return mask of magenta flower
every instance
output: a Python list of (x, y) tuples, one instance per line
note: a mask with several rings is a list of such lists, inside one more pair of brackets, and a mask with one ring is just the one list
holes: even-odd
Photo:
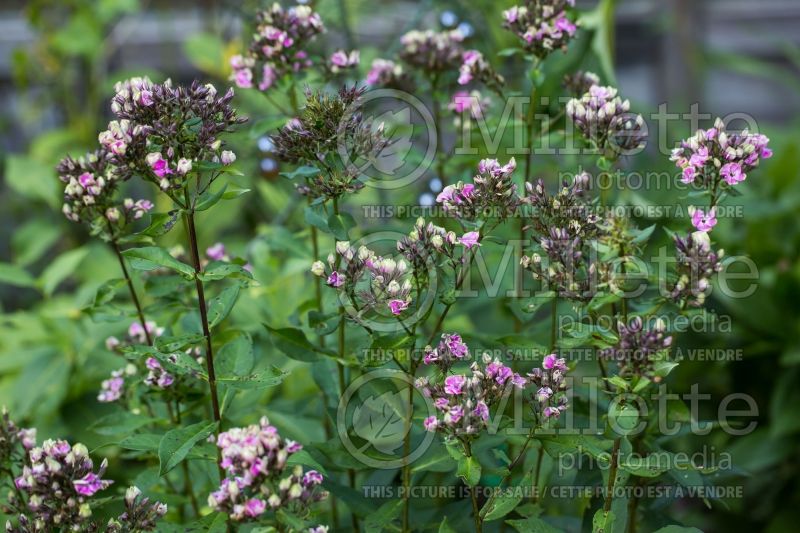
[(341, 275), (337, 271), (333, 271), (328, 277), (326, 282), (330, 287), (338, 288), (345, 284), (345, 276)]
[(464, 415), (464, 411), (462, 405), (457, 405), (452, 407), (445, 416), (445, 421), (451, 424), (456, 424), (461, 420)]
[(709, 232), (717, 223), (715, 208), (711, 208), (707, 213), (700, 209), (695, 209), (691, 216), (691, 221), (693, 225), (698, 231), (705, 232)]
[(400, 315), (404, 310), (408, 308), (409, 304), (407, 301), (395, 299), (388, 302), (388, 305), (392, 314), (395, 315)]
[(466, 232), (463, 236), (459, 238), (459, 242), (463, 245), (468, 249), (470, 249), (476, 246), (480, 246), (479, 239), (480, 237), (478, 232), (473, 231), (471, 232)]
[(463, 393), (462, 389), (466, 381), (464, 376), (460, 375), (454, 375), (448, 376), (445, 380), (445, 384), (444, 389), (447, 394), (454, 395), (459, 395)]
[(548, 406), (543, 410), (543, 414), (545, 418), (557, 418), (560, 414), (560, 412), (558, 408)]
[(729, 185), (734, 185), (746, 179), (746, 174), (742, 170), (742, 166), (738, 163), (733, 162), (723, 165), (720, 171), (720, 174)]
[(548, 400), (552, 396), (553, 392), (550, 387), (542, 387), (537, 391), (536, 396), (537, 401), (542, 402), (542, 403)]
[(111, 481), (103, 480), (97, 474), (90, 472), (83, 477), (83, 478), (73, 481), (73, 486), (78, 493), (85, 496), (91, 496), (111, 484)]
[(438, 426), (438, 420), (436, 416), (429, 416), (424, 420), (423, 425), (425, 430), (431, 432), (436, 430)]
[(213, 245), (206, 250), (206, 254), (209, 259), (217, 261), (223, 261), (226, 256), (226, 252), (225, 247), (223, 243), (218, 242)]
[(264, 500), (256, 498), (251, 498), (246, 502), (244, 511), (246, 516), (253, 517), (259, 516), (265, 511), (266, 507), (266, 503)]
[(473, 414), (485, 421), (489, 419), (489, 411), (488, 407), (485, 402), (479, 401), (474, 410), (473, 409)]
[(691, 166), (686, 166), (683, 170), (681, 179), (682, 183), (688, 184), (693, 183), (697, 175), (697, 171), (695, 167)]

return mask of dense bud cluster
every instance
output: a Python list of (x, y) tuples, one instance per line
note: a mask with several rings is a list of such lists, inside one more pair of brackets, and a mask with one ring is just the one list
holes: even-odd
[(598, 75), (592, 72), (584, 71), (576, 71), (575, 73), (565, 75), (562, 84), (569, 94), (579, 97), (588, 92), (592, 86), (600, 85), (600, 79)]
[(585, 194), (589, 186), (589, 175), (584, 173), (575, 176), (571, 182), (564, 181), (555, 196), (548, 193), (541, 179), (536, 184), (526, 183), (527, 196), (524, 201), (533, 207), (530, 220), (535, 231), (533, 237), (544, 257), (538, 253), (520, 258), (522, 267), (531, 271), (534, 279), (542, 281), (547, 287), (558, 292), (559, 296), (580, 301), (590, 300), (598, 288), (608, 278), (608, 266), (598, 260), (597, 251), (593, 243), (605, 233), (603, 222), (595, 213)]
[(495, 159), (482, 159), (477, 167), (479, 172), (473, 179), (473, 183), (465, 183), (461, 182), (445, 187), (436, 199), (447, 212), (460, 219), (473, 221), (480, 217), (493, 218), (503, 220), (513, 215), (520, 204), (516, 186), (513, 182), (513, 173), (516, 168), (516, 160), (512, 158), (507, 164), (502, 165)]
[(419, 276), (424, 276), (431, 265), (430, 261), (440, 254), (448, 259), (454, 265), (456, 260), (455, 254), (457, 239), (456, 234), (430, 222), (426, 223), (423, 218), (418, 218), (413, 229), (408, 236), (402, 238), (397, 244), (397, 250), (410, 262), (415, 273)]
[(661, 321), (657, 321), (651, 330), (645, 330), (642, 318), (637, 316), (627, 324), (619, 322), (617, 327), (619, 339), (617, 344), (602, 351), (601, 356), (616, 362), (619, 367), (619, 375), (623, 377), (630, 377), (635, 376), (651, 378), (653, 374), (654, 364), (657, 357), (662, 355), (668, 350), (672, 343), (672, 337), (665, 334), (664, 325)]
[(313, 197), (334, 198), (363, 188), (363, 184), (358, 180), (359, 174), (357, 166), (365, 161), (373, 160), (390, 144), (383, 133), (383, 124), (375, 126), (371, 121), (365, 119), (360, 109), (360, 100), (366, 89), (354, 86), (342, 88), (334, 95), (322, 91), (306, 92), (307, 102), (300, 116), (291, 120), (272, 137), (275, 155), (285, 162), (298, 163), (318, 168), (320, 172), (308, 180), (307, 185), (299, 187), (300, 191)]
[(711, 248), (710, 240), (707, 233), (698, 231), (690, 234), (685, 237), (675, 236), (676, 254), (676, 280), (670, 289), (670, 296), (673, 301), (694, 307), (699, 307), (703, 305), (711, 285), (711, 280), (715, 274), (721, 271), (722, 267), (721, 260), (723, 256), (723, 249), (716, 252)]
[(281, 509), (298, 514), (307, 513), (310, 505), (327, 497), (327, 493), (318, 488), (324, 479), (315, 469), (304, 472), (301, 466), (290, 467), (287, 463), (289, 457), (303, 448), (299, 443), (282, 438), (275, 427), (270, 425), (267, 417), (262, 417), (259, 423), (241, 428), (234, 428), (219, 434), (216, 445), (220, 449), (222, 460), (220, 464), (227, 475), (218, 490), (209, 495), (208, 503), (213, 509), (227, 513), (231, 519), (238, 522), (259, 520), (267, 511), (276, 512)]
[(630, 113), (630, 102), (619, 97), (615, 88), (593, 85), (582, 97), (571, 99), (566, 106), (566, 114), (585, 138), (608, 159), (615, 159), (643, 146), (647, 132), (642, 116)]
[(468, 348), (457, 334), (443, 335), (442, 340), (435, 350), (426, 349), (425, 363), (435, 365), (439, 368), (438, 377), (433, 379), (425, 378), (418, 378), (415, 385), (425, 396), (431, 398), (435, 407), (440, 412), (425, 419), (424, 426), (427, 431), (440, 431), (448, 435), (461, 437), (476, 436), (489, 424), (490, 412), (513, 388), (524, 389), (529, 381), (498, 360), (492, 360), (488, 354), (484, 354), (481, 364), (474, 360), (470, 366), (469, 374), (449, 374), (450, 369), (454, 361), (464, 358), (468, 355)]
[(541, 424), (550, 419), (558, 418), (562, 412), (568, 408), (568, 399), (565, 392), (567, 387), (565, 379), (568, 368), (564, 359), (559, 357), (555, 354), (548, 354), (543, 360), (541, 368), (534, 368), (528, 375), (529, 382), (537, 388), (528, 399), (537, 422)]
[[(235, 158), (232, 153), (223, 150), (221, 135), (247, 120), (238, 116), (230, 103), (233, 97), (232, 88), (220, 97), (212, 84), (203, 85), (196, 81), (187, 87), (173, 87), (170, 81), (160, 84), (154, 84), (145, 79), (134, 79), (116, 84), (116, 94), (112, 101), (112, 109), (119, 119), (118, 124), (127, 123), (134, 133), (133, 145), (127, 146), (124, 154), (119, 154), (116, 159), (117, 171), (124, 176), (134, 172), (155, 183), (164, 191), (183, 187), (187, 176), (199, 162), (209, 162), (223, 165), (230, 164)], [(110, 125), (109, 130), (100, 134), (100, 143), (105, 141), (113, 129)], [(141, 94), (147, 94), (147, 98), (142, 98)]]
[(125, 510), (118, 518), (110, 520), (105, 533), (130, 533), (142, 531), (155, 531), (156, 529), (158, 520), (166, 514), (168, 508), (165, 504), (158, 502), (151, 502), (149, 498), (141, 496), (141, 491), (138, 487), (132, 486), (126, 490), (124, 500)]
[(266, 91), (287, 74), (298, 72), (312, 65), (307, 48), (317, 35), (323, 32), (325, 28), (319, 15), (306, 5), (297, 5), (285, 10), (276, 2), (268, 9), (257, 13), (257, 27), (246, 56), (238, 55), (231, 58), (232, 78), (239, 88), (249, 88), (255, 85), (262, 91)]
[(568, 43), (576, 33), (578, 27), (570, 19), (567, 14), (567, 9), (574, 7), (574, 0), (527, 0), (520, 6), (515, 6), (503, 12), (504, 26), (518, 36), (523, 42), (524, 49), (539, 58), (544, 58), (553, 51), (559, 49), (566, 50)]

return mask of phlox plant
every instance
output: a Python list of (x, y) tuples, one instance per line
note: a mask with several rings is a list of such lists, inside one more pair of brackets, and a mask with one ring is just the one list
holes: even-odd
[[(185, 84), (139, 77), (118, 82), (108, 104), (111, 120), (91, 152), (65, 156), (55, 171), (63, 190), (63, 215), (111, 248), (120, 272), (102, 284), (86, 313), (99, 321), (112, 302), (130, 301), (116, 332), (102, 344), (120, 363), (97, 387), (96, 401), (114, 410), (93, 427), (123, 426), (122, 437), (107, 444), (123, 450), (127, 461), (155, 467), (155, 476), (123, 491), (92, 458), (104, 452), (53, 438), (37, 444), (36, 429), (19, 428), (4, 411), (0, 427), (0, 465), (8, 491), (0, 495), (7, 531), (421, 531), (426, 530), (551, 531), (551, 518), (563, 512), (541, 496), (554, 479), (552, 464), (563, 454), (588, 455), (604, 468), (587, 481), (602, 490), (584, 502), (573, 523), (594, 531), (635, 531), (648, 519), (638, 496), (616, 496), (627, 486), (640, 486), (674, 474), (668, 465), (635, 466), (629, 459), (661, 452), (651, 400), (635, 401), (664, 383), (679, 363), (669, 354), (676, 337), (669, 320), (701, 311), (725, 256), (712, 239), (718, 210), (771, 153), (764, 134), (731, 130), (721, 119), (683, 141), (671, 154), (680, 182), (692, 188), (695, 205), (670, 233), (675, 248), (664, 288), (646, 276), (633, 297), (627, 273), (642, 262), (655, 227), (642, 228), (616, 207), (624, 200), (602, 181), (639, 152), (648, 139), (644, 121), (616, 89), (591, 72), (571, 71), (558, 81), (571, 98), (563, 105), (546, 107), (547, 121), (539, 121), (534, 98), (548, 95), (548, 62), (566, 52), (580, 36), (583, 18), (571, 0), (531, 0), (496, 14), (492, 24), (510, 33), (516, 45), (495, 58), (479, 50), (481, 42), (458, 29), (413, 29), (402, 35), (393, 52), (363, 68), (359, 49), (325, 50), (326, 25), (312, 4), (274, 5), (248, 15), (249, 36), (242, 50), (230, 58), (230, 89), (199, 80)], [(247, 177), (232, 135), (248, 126), (260, 133), (266, 118), (271, 149), (294, 187), (308, 227), (296, 238), (307, 259), (302, 266), (308, 297), (289, 324), (257, 324), (265, 338), (255, 337), (228, 319), (242, 294), (259, 295), (258, 264), (233, 254), (223, 242), (201, 249), (208, 239), (198, 218), (247, 193), (234, 178)], [(376, 247), (352, 208), (373, 183), (362, 167), (394, 147), (392, 121), (372, 120), (361, 106), (371, 90), (413, 90), (428, 97), (437, 149), (425, 176), (442, 184), (429, 215), (396, 221), (404, 229)], [(532, 149), (518, 158), (499, 154), (460, 155), (449, 140), (476, 133), (482, 120), (497, 120), (501, 101), (509, 95), (530, 97), (529, 109), (516, 119), (529, 149), (556, 133), (570, 133), (589, 157), (586, 167), (559, 161), (560, 179), (542, 179)], [(515, 280), (506, 336), (491, 339), (453, 315), (470, 305), (468, 292), (491, 249), (514, 248)], [(392, 371), (404, 384), (390, 408), (398, 413), (396, 442), (381, 448), (382, 428), (347, 429), (337, 409), (348, 391), (378, 371)], [(315, 424), (328, 438), (320, 443), (273, 415), (265, 394), (306, 363), (313, 368)], [(436, 508), (413, 497), (414, 489), (434, 484), (464, 488), (453, 500)], [(347, 440), (401, 457), (387, 469), (365, 463), (343, 444)], [(603, 409), (603, 427), (591, 434), (565, 430), (591, 403)], [(243, 117), (236, 99), (243, 92), (264, 101), (269, 116)], [(525, 87), (512, 87), (501, 74), (503, 61), (529, 73)], [(590, 400), (574, 375), (597, 375), (600, 395)], [(375, 503), (361, 493), (375, 484), (393, 488), (389, 498)], [(104, 496), (125, 510), (105, 519)], [(592, 352), (591, 365), (579, 365), (578, 348)], [(432, 443), (428, 453), (411, 457), (421, 442)], [(278, 366), (278, 351), (297, 364)], [(574, 318), (569, 328), (559, 326), (562, 316)], [(376, 361), (363, 354), (379, 352), (388, 355)]]

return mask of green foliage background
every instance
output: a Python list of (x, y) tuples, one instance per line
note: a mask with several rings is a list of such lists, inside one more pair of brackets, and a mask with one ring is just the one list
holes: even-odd
[[(38, 35), (35, 44), (13, 55), (14, 77), (24, 126), (38, 132), (24, 151), (2, 154), (0, 208), (0, 400), (20, 423), (38, 426), (41, 438), (60, 435), (112, 456), (109, 478), (147, 484), (151, 471), (132, 468), (118, 448), (104, 447), (114, 436), (93, 431), (91, 423), (111, 411), (95, 399), (99, 384), (118, 363), (104, 348), (103, 339), (122, 330), (123, 322), (96, 322), (84, 313), (102, 282), (117, 276), (116, 259), (108, 249), (60, 215), (60, 189), (53, 167), (64, 153), (80, 154), (92, 145), (109, 116), (105, 105), (115, 81), (135, 74), (161, 79), (171, 75), (126, 65), (122, 71), (113, 68), (113, 35), (117, 21), (142, 9), (137, 0), (30, 1), (25, 11)], [(759, 267), (759, 289), (747, 299), (724, 299), (716, 292), (708, 307), (732, 318), (733, 332), (681, 335), (681, 346), (742, 349), (743, 360), (727, 362), (686, 362), (669, 378), (672, 390), (685, 392), (695, 382), (714, 399), (703, 404), (705, 418), (715, 418), (718, 399), (731, 392), (743, 392), (755, 398), (759, 408), (758, 429), (746, 436), (733, 438), (717, 428), (708, 436), (679, 435), (671, 445), (692, 452), (706, 446), (731, 453), (736, 468), (715, 481), (744, 485), (744, 498), (713, 501), (709, 511), (699, 499), (668, 507), (672, 518), (712, 531), (794, 531), (800, 517), (800, 464), (797, 453), (800, 428), (800, 197), (800, 122), (793, 116), (782, 125), (759, 124), (777, 155), (742, 185), (744, 218), (722, 219), (713, 236), (728, 253), (745, 254)], [(244, 176), (234, 180), (253, 193), (219, 205), (211, 215), (200, 215), (204, 249), (220, 239), (237, 256), (248, 257), (260, 286), (245, 291), (230, 318), (231, 325), (251, 335), (256, 343), (253, 358), (291, 373), (279, 387), (239, 395), (227, 414), (235, 422), (251, 422), (253, 411), (265, 411), (285, 436), (305, 442), (322, 442), (326, 438), (320, 419), (319, 390), (309, 364), (287, 358), (276, 348), (262, 324), (298, 326), (303, 320), (300, 310), (313, 298), (308, 269), (312, 256), (308, 241), (308, 228), (290, 182), (261, 171), (257, 139), (276, 124), (270, 106), (253, 91), (238, 91), (235, 101), (253, 120), (229, 141), (239, 155)], [(575, 61), (613, 81), (613, 2), (605, 1), (585, 21), (585, 34), (568, 55), (547, 64), (554, 72)], [(223, 85), (227, 74), (227, 58), (242, 46), (242, 37), (225, 34), (212, 22), (203, 33), (181, 36), (182, 52), (196, 68), (198, 77)], [(486, 340), (508, 332), (512, 317), (506, 301), (483, 297), (461, 303), (448, 321), (452, 328)], [(500, 4), (488, 0), (467, 3), (421, 2), (413, 18), (421, 22), (428, 10), (451, 7), (469, 15), (479, 34), (489, 36), (480, 45), (489, 58), (510, 44), (499, 25)], [(709, 53), (696, 58), (698, 70), (717, 67), (792, 87), (800, 87), (797, 71), (760, 62), (757, 58)], [(358, 206), (386, 202), (379, 192), (367, 187), (348, 206), (364, 235), (380, 227), (406, 232), (411, 220), (362, 220)], [(378, 5), (361, 0), (344, 1), (351, 28), (381, 15)], [(625, 201), (635, 205), (674, 203), (674, 191), (648, 191), (646, 196), (630, 191)], [(316, 6), (332, 30), (341, 32), (341, 2), (323, 1)], [(641, 171), (670, 171), (672, 165), (663, 156), (648, 153), (632, 161)], [(537, 174), (554, 184), (560, 163), (552, 157), (537, 163)], [(391, 203), (415, 204), (421, 190), (413, 187), (392, 192)], [(244, 16), (253, 12), (255, 1), (212, 8)], [(58, 127), (40, 128), (43, 108), (56, 112)], [(362, 47), (362, 68), (386, 49)], [(458, 175), (446, 176), (445, 184), (469, 175), (474, 163), (465, 161)], [(511, 85), (525, 82), (517, 71), (505, 69)], [(575, 513), (564, 502), (551, 507), (567, 517)], [(370, 502), (354, 494), (348, 497), (371, 512)], [(654, 517), (671, 504), (653, 501)], [(786, 47), (786, 55), (797, 63), (800, 50)], [(640, 227), (670, 222), (666, 220), (639, 220)], [(5, 118), (3, 135), (17, 135)], [(669, 132), (674, 141), (688, 134), (688, 130)], [(559, 80), (553, 75), (551, 90), (556, 91)], [(532, 332), (550, 327), (542, 321)], [(332, 242), (323, 242), (322, 250), (332, 249)], [(566, 517), (561, 526), (576, 527)]]

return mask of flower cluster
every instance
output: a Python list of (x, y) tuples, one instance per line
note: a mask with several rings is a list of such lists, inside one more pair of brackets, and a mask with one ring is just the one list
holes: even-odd
[[(89, 499), (96, 493), (108, 487), (112, 482), (101, 478), (107, 466), (107, 461), (103, 460), (97, 472), (85, 446), (81, 444), (72, 445), (62, 440), (47, 440), (39, 447), (30, 447), (21, 474), (13, 480), (19, 496), (11, 494), (9, 503), (14, 507), (20, 509), (19, 526), (16, 530), (11, 526), (11, 531), (31, 531), (82, 530), (89, 525), (92, 512)], [(20, 496), (25, 502), (16, 501)]]
[(442, 341), (436, 350), (426, 350), (426, 363), (438, 366), (441, 372), (441, 379), (418, 378), (415, 384), (425, 396), (433, 399), (433, 403), (439, 414), (430, 416), (424, 420), (424, 426), (427, 431), (440, 431), (450, 436), (475, 436), (488, 425), (491, 410), (513, 387), (524, 389), (529, 382), (526, 378), (516, 373), (509, 367), (485, 354), (482, 358), (482, 365), (475, 361), (471, 364), (469, 375), (447, 373), (454, 360), (460, 358), (455, 354), (461, 354), (465, 357), (468, 351), (458, 335), (443, 336)]
[(20, 446), (25, 450), (29, 450), (35, 446), (37, 430), (34, 428), (19, 428), (10, 418), (8, 411), (4, 406), (0, 415), (0, 465), (5, 465), (9, 459), (13, 459), (15, 455), (19, 450)]
[(466, 118), (479, 119), (485, 115), (484, 114), (491, 104), (490, 98), (483, 97), (479, 91), (474, 90), (470, 92), (462, 91), (456, 92), (448, 106), (448, 110), (452, 111), (455, 115), (455, 125), (459, 128)]
[(463, 35), (458, 29), (440, 32), (429, 30), (424, 31), (412, 30), (402, 36), (400, 40), (402, 47), (400, 55), (404, 62), (416, 69), (432, 75), (455, 71), (460, 68), (464, 60)]
[(522, 40), (525, 50), (540, 58), (544, 58), (556, 49), (566, 50), (567, 45), (577, 31), (577, 25), (570, 20), (567, 14), (567, 9), (574, 6), (574, 0), (528, 0), (522, 5), (513, 7), (503, 12), (504, 20), (504, 27), (516, 34)]
[(685, 237), (675, 236), (676, 254), (676, 280), (670, 291), (671, 299), (676, 302), (684, 302), (691, 307), (699, 307), (703, 305), (711, 283), (711, 278), (722, 269), (721, 260), (724, 253), (723, 249), (716, 252), (711, 248), (710, 240), (707, 233), (698, 231), (690, 234)]
[(605, 235), (605, 223), (595, 212), (586, 194), (589, 186), (589, 175), (584, 173), (575, 176), (571, 182), (564, 180), (557, 194), (549, 195), (541, 179), (535, 185), (527, 182), (525, 202), (531, 206), (530, 224), (534, 231), (533, 240), (544, 255), (545, 260), (537, 253), (521, 257), (521, 265), (532, 272), (533, 278), (541, 281), (564, 297), (581, 301), (590, 299), (601, 282), (606, 281), (608, 266), (598, 260), (594, 242)]
[(456, 234), (430, 222), (426, 223), (424, 219), (419, 217), (409, 235), (400, 239), (397, 244), (397, 249), (411, 264), (416, 275), (423, 278), (427, 277), (427, 270), (432, 267), (430, 261), (440, 254), (448, 259), (451, 265), (455, 266), (456, 262), (455, 252), (457, 240)]
[(617, 363), (619, 367), (619, 375), (626, 377), (636, 376), (649, 378), (653, 377), (654, 364), (656, 360), (667, 352), (672, 343), (672, 337), (665, 334), (665, 326), (659, 319), (650, 330), (645, 330), (642, 318), (637, 316), (626, 324), (619, 322), (617, 327), (619, 339), (617, 344), (602, 351), (600, 355)]
[(463, 53), (461, 66), (459, 68), (458, 85), (466, 85), (476, 79), (487, 86), (498, 90), (504, 83), (504, 78), (494, 70), (484, 57), (482, 53), (476, 50), (468, 50)]
[(566, 230), (570, 237), (579, 237), (583, 239), (592, 239), (598, 237), (602, 231), (602, 221), (595, 211), (587, 194), (590, 184), (590, 177), (586, 172), (574, 176), (571, 181), (563, 180), (558, 191), (551, 196), (546, 189), (543, 180), (539, 179), (535, 184), (526, 183), (526, 196), (523, 201), (532, 207), (530, 219), (531, 227), (540, 235), (547, 234), (550, 228), (561, 228)]
[(516, 168), (516, 162), (513, 156), (507, 164), (502, 165), (495, 159), (482, 159), (478, 166), (479, 174), (473, 178), (473, 183), (465, 183), (461, 182), (445, 187), (438, 195), (436, 201), (441, 204), (447, 212), (458, 218), (472, 221), (482, 216), (495, 218), (503, 220), (514, 214), (520, 203), (517, 193), (517, 187), (513, 182), (512, 175)]
[(582, 97), (571, 99), (566, 106), (566, 113), (584, 137), (607, 158), (615, 159), (643, 146), (647, 134), (643, 117), (629, 113), (630, 102), (619, 97), (615, 88), (593, 85)]
[(360, 53), (358, 50), (354, 50), (348, 53), (342, 50), (338, 50), (332, 54), (329, 60), (329, 67), (332, 73), (337, 74), (344, 70), (356, 67), (360, 62)]
[(358, 179), (359, 173), (357, 166), (364, 161), (374, 159), (390, 144), (384, 135), (382, 123), (376, 127), (359, 112), (360, 100), (366, 88), (353, 87), (343, 87), (334, 95), (319, 91), (306, 93), (306, 104), (300, 117), (291, 120), (272, 137), (276, 156), (286, 162), (302, 164), (319, 168), (320, 173), (308, 179), (307, 185), (298, 188), (300, 192), (314, 197), (335, 198), (364, 187)]
[(728, 132), (722, 119), (717, 118), (713, 127), (707, 130), (699, 130), (694, 136), (682, 141), (680, 146), (673, 150), (671, 158), (682, 171), (681, 182), (688, 184), (695, 184), (707, 189), (715, 189), (724, 183), (728, 186), (733, 186), (746, 179), (747, 172), (758, 166), (761, 159), (766, 159), (772, 157), (772, 151), (768, 147), (769, 139), (761, 134), (752, 134), (745, 130), (740, 133)]
[(311, 504), (327, 497), (327, 493), (318, 489), (324, 478), (314, 469), (304, 473), (301, 466), (287, 467), (287, 461), (290, 456), (303, 448), (299, 443), (282, 438), (275, 427), (270, 425), (267, 418), (263, 417), (259, 423), (241, 428), (233, 428), (218, 435), (217, 443), (222, 459), (220, 465), (227, 474), (218, 490), (209, 495), (208, 502), (213, 509), (227, 513), (233, 521), (256, 521), (268, 510), (275, 511), (282, 509), (298, 514), (307, 512)]
[[(129, 326), (126, 337), (121, 340), (114, 336), (108, 337), (105, 342), (106, 349), (122, 354), (126, 348), (135, 345), (149, 344), (149, 339), (162, 336), (166, 329), (149, 320), (144, 327), (136, 320)], [(98, 401), (106, 403), (120, 400), (125, 392), (125, 379), (137, 375), (139, 371), (135, 364), (129, 363), (123, 368), (113, 371), (110, 377), (101, 383), (101, 389), (98, 395)], [(156, 359), (150, 357), (145, 360), (145, 368), (148, 372), (144, 381), (148, 386), (163, 389), (173, 384), (175, 378), (163, 369)]]
[(151, 201), (143, 199), (137, 200), (126, 198), (121, 201), (115, 196), (121, 179), (112, 163), (116, 156), (104, 146), (77, 159), (68, 156), (61, 160), (57, 167), (59, 178), (65, 185), (62, 211), (67, 218), (72, 221), (98, 224), (98, 228), (112, 238), (116, 237), (124, 227), (133, 221), (141, 218), (154, 207)]
[(167, 505), (156, 501), (151, 503), (150, 499), (146, 497), (141, 497), (141, 491), (138, 487), (132, 486), (126, 490), (124, 499), (125, 510), (118, 518), (110, 520), (105, 533), (121, 533), (145, 531), (155, 531), (157, 526), (157, 521), (165, 515), (167, 511)]
[(270, 8), (257, 14), (257, 28), (246, 56), (238, 55), (231, 58), (232, 78), (239, 88), (251, 88), (255, 81), (259, 90), (266, 91), (285, 75), (297, 72), (312, 65), (307, 48), (316, 36), (324, 31), (324, 26), (319, 15), (306, 5), (298, 5), (285, 10), (276, 2)]
[(469, 357), (469, 350), (459, 334), (448, 334), (444, 333), (441, 337), (439, 344), (434, 349), (430, 346), (425, 346), (423, 362), (428, 365), (435, 364), (446, 373), (454, 363)]
[[(325, 278), (328, 286), (342, 290), (352, 298), (358, 295), (364, 307), (375, 309), (381, 307), (388, 309), (392, 315), (399, 315), (408, 308), (412, 300), (411, 295), (412, 285), (411, 281), (412, 273), (407, 262), (403, 259), (396, 260), (389, 257), (380, 257), (364, 246), (355, 249), (346, 241), (336, 242), (336, 255), (330, 254), (328, 258), (328, 265), (330, 272), (326, 271), (325, 264), (320, 261), (315, 262), (311, 269), (314, 274)], [(359, 287), (359, 280), (368, 272), (369, 286), (368, 290)]]
[(402, 65), (390, 60), (379, 58), (373, 60), (365, 79), (366, 83), (373, 86), (382, 86), (399, 89), (411, 87), (411, 78), (404, 70)]
[(562, 412), (568, 408), (568, 399), (565, 391), (567, 386), (565, 379), (568, 368), (564, 358), (560, 358), (555, 354), (548, 354), (543, 360), (541, 368), (534, 368), (528, 375), (529, 381), (537, 388), (530, 398), (530, 405), (537, 420), (540, 424), (548, 419), (558, 418)]
[(246, 119), (238, 116), (230, 103), (233, 97), (232, 88), (220, 97), (213, 85), (194, 82), (188, 87), (173, 87), (170, 81), (156, 85), (145, 79), (133, 79), (116, 84), (116, 94), (112, 101), (112, 110), (120, 120), (111, 123), (108, 130), (99, 135), (100, 142), (104, 144), (115, 137), (114, 130), (125, 124), (132, 133), (123, 153), (116, 153), (114, 160), (118, 172), (125, 178), (136, 172), (156, 184), (164, 191), (183, 187), (187, 176), (200, 161), (228, 165), (236, 159), (233, 153), (222, 149), (221, 135), (234, 126), (243, 123)]
[(576, 73), (565, 75), (562, 86), (572, 95), (577, 96), (581, 96), (588, 92), (592, 86), (600, 85), (600, 79), (598, 75), (592, 72), (584, 71), (576, 71)]

